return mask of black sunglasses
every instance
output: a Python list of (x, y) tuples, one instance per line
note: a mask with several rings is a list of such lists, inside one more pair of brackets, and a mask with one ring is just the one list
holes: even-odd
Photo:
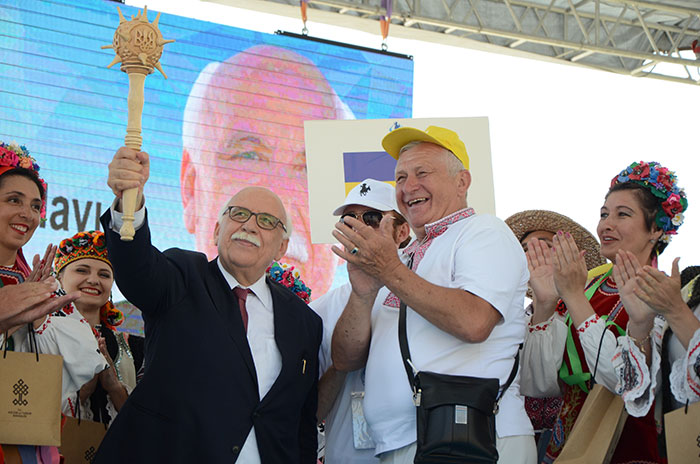
[(255, 213), (246, 208), (238, 206), (229, 206), (226, 210), (224, 214), (228, 214), (231, 220), (241, 223), (247, 222), (251, 216), (255, 216), (257, 225), (261, 228), (267, 230), (274, 230), (279, 224), (285, 233), (288, 231), (281, 220), (273, 215), (268, 213)]
[[(381, 221), (383, 217), (384, 213), (377, 211), (365, 211), (361, 216), (361, 221), (365, 224), (375, 229), (379, 228)], [(360, 220), (356, 213), (346, 213), (341, 216), (340, 221), (344, 223), (344, 219), (347, 217), (351, 217), (355, 219)]]

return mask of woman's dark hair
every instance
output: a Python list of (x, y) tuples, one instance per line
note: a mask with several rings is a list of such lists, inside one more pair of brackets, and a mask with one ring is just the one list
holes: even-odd
[[(658, 198), (648, 189), (634, 182), (626, 182), (622, 183), (618, 183), (611, 187), (605, 197), (607, 199), (611, 193), (619, 191), (630, 191), (634, 193), (638, 200), (642, 210), (646, 227), (648, 231), (655, 231), (660, 229), (656, 223), (656, 217), (661, 207), (662, 199)], [(661, 254), (668, 244), (658, 240), (654, 246), (653, 251)]]
[(40, 196), (45, 201), (46, 192), (43, 185), (39, 180), (38, 177), (34, 171), (24, 168), (19, 167), (10, 170), (0, 175), (0, 188), (5, 180), (10, 177), (16, 176), (20, 177), (24, 177), (30, 180), (35, 183), (39, 190)]

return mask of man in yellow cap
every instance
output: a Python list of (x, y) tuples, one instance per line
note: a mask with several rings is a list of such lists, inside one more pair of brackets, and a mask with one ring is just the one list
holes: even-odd
[[(395, 173), (397, 206), (417, 237), (398, 257), (394, 250), (390, 220), (385, 217), (377, 230), (351, 218), (336, 225), (334, 235), (344, 247), (333, 247), (335, 253), (348, 261), (355, 271), (350, 274), (352, 292), (332, 336), (332, 359), (338, 371), (366, 368), (364, 410), (381, 463), (413, 463), (416, 452), (416, 412), (398, 341), (399, 306), (402, 301), (406, 306), (406, 332), (414, 369), (450, 375), (497, 379), (504, 390), (495, 420), (496, 444), (500, 462), (534, 464), (536, 455), (533, 433), (519, 391), (518, 376), (508, 385), (509, 374), (515, 373), (516, 355), (525, 333), (524, 297), (529, 276), (526, 263), (519, 244), (506, 224), (493, 216), (476, 214), (467, 204), (467, 192), (471, 183), (467, 150), (457, 134), (448, 129), (430, 125), (425, 131), (406, 127), (397, 128), (384, 137), (382, 145), (397, 161)], [(373, 316), (371, 310), (378, 291), (384, 285), (391, 291), (384, 301), (385, 310)]]

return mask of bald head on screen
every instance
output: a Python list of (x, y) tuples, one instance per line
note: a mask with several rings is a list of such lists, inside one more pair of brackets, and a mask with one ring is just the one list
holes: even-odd
[(194, 84), (186, 105), (183, 124), (183, 153), (181, 171), (181, 191), (186, 229), (195, 236), (196, 248), (212, 258), (217, 254), (214, 235), (218, 209), (233, 193), (247, 186), (265, 186), (278, 194), (292, 219), (293, 229), (284, 262), (293, 265), (317, 295), (325, 293), (332, 281), (337, 261), (327, 245), (311, 245), (303, 121), (309, 120), (353, 118), (349, 108), (343, 104), (324, 76), (310, 60), (293, 51), (271, 45), (258, 45), (245, 50), (222, 62), (211, 63), (205, 67)]

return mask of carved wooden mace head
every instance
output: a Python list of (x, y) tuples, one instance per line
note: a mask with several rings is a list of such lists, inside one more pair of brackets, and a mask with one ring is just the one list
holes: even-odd
[(168, 79), (159, 62), (165, 44), (174, 42), (174, 40), (168, 40), (164, 39), (158, 27), (160, 11), (153, 23), (148, 23), (147, 12), (147, 7), (127, 21), (118, 6), (120, 23), (115, 32), (112, 45), (103, 46), (102, 49), (113, 48), (117, 54), (107, 68), (121, 62), (121, 70), (127, 73), (132, 73), (148, 74), (152, 73), (154, 68), (159, 70), (166, 79)]

